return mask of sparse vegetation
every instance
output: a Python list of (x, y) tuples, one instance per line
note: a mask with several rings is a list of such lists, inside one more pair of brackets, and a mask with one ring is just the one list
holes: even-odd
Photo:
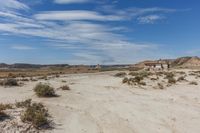
[(0, 121), (4, 120), (5, 118), (9, 117), (4, 111), (4, 110), (11, 109), (12, 109), (12, 108), (11, 104), (0, 104)]
[(70, 90), (70, 87), (68, 85), (65, 85), (60, 87), (62, 90)]
[(129, 80), (126, 76), (122, 81), (122, 83), (128, 83), (129, 81)]
[(52, 87), (47, 84), (44, 84), (40, 83), (36, 85), (34, 89), (35, 92), (38, 97), (52, 97), (56, 96), (55, 92), (53, 87)]
[(126, 76), (126, 73), (124, 72), (120, 72), (116, 74), (115, 73), (115, 77), (122, 77)]
[(177, 81), (184, 81), (186, 79), (184, 78), (186, 77), (182, 76), (178, 78)]
[(26, 108), (31, 105), (31, 101), (33, 101), (31, 99), (27, 99), (27, 100), (20, 102), (16, 102), (15, 105), (17, 108)]
[(172, 77), (173, 78), (168, 78), (168, 83), (173, 84), (177, 83), (176, 82), (176, 79)]
[(199, 84), (195, 81), (193, 81), (188, 84), (192, 85), (197, 85)]
[(27, 100), (28, 102), (24, 102), (27, 103), (22, 106), (27, 106), (25, 111), (23, 114), (22, 112), (21, 119), (24, 123), (25, 122), (31, 123), (34, 127), (38, 129), (42, 128), (46, 126), (49, 126), (50, 121), (48, 119), (49, 115), (48, 111), (44, 106), (43, 104), (39, 103), (32, 103)]
[(159, 83), (157, 84), (159, 89), (164, 89), (164, 88), (163, 84)]
[(11, 79), (13, 78), (9, 79), (11, 78), (7, 79), (5, 79), (0, 82), (0, 85), (5, 86), (19, 86), (19, 85), (16, 79)]

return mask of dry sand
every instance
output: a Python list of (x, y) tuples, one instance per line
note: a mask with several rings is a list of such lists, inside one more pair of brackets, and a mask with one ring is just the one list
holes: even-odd
[[(33, 87), (39, 82), (27, 82), (23, 87), (12, 87), (8, 88), (0, 87), (0, 101), (3, 103), (12, 103), (30, 98), (34, 101), (44, 103), (49, 110), (55, 123), (55, 129), (46, 131), (46, 132), (61, 133), (200, 133), (200, 85), (196, 86), (188, 85), (187, 83), (183, 83), (175, 85), (163, 90), (148, 88), (150, 89), (141, 89), (126, 85), (127, 84), (122, 84), (122, 78), (118, 78), (113, 76), (115, 72), (104, 72), (106, 73), (86, 74), (78, 74), (66, 75), (59, 78), (47, 80), (42, 82), (49, 82), (53, 87), (58, 88), (64, 84), (68, 84), (72, 90), (66, 91), (59, 90), (55, 91), (61, 96), (54, 98), (37, 98), (33, 92)], [(67, 83), (61, 81), (66, 79)]]

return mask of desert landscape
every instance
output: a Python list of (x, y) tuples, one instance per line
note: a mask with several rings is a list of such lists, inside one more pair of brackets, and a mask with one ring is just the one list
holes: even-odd
[[(200, 129), (200, 100), (199, 96), (200, 92), (200, 72), (198, 69), (178, 68), (170, 68), (169, 70), (155, 71), (149, 71), (142, 69), (137, 71), (123, 70), (117, 70), (101, 72), (85, 73), (62, 74), (55, 76), (46, 76), (46, 78), (41, 78), (41, 76), (29, 77), (1, 78), (0, 97), (0, 115), (1, 119), (0, 126), (0, 132), (5, 133), (19, 132), (23, 133), (28, 132), (44, 132), (61, 133), (65, 132), (74, 133), (120, 133), (124, 132), (129, 133), (190, 133), (198, 133)], [(189, 61), (191, 66), (192, 62), (198, 63), (198, 59), (191, 58), (180, 65), (185, 66)], [(41, 113), (44, 118), (36, 115), (34, 111)], [(45, 111), (48, 115), (43, 114)]]

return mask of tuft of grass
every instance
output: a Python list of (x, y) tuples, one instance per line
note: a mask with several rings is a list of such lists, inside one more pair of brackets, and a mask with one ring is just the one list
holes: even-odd
[(195, 81), (193, 81), (188, 84), (192, 85), (197, 85), (199, 84)]
[(173, 84), (177, 83), (175, 82), (177, 81), (173, 78), (168, 78), (168, 83)]
[(60, 87), (62, 90), (70, 90), (70, 87), (68, 85), (65, 85)]
[(31, 123), (35, 128), (40, 129), (46, 126), (49, 126), (50, 121), (48, 119), (49, 115), (48, 111), (44, 106), (43, 104), (39, 103), (30, 103), (28, 107), (26, 109), (24, 113), (22, 113), (20, 119), (21, 117), (22, 122), (24, 122)]
[(9, 115), (7, 115), (4, 111), (8, 109), (12, 109), (12, 105), (10, 104), (0, 104), (0, 121), (1, 121), (9, 117)]
[(165, 75), (166, 80), (167, 79), (171, 79), (174, 78), (175, 75), (171, 72), (166, 72)]
[(19, 85), (16, 79), (8, 78), (10, 79), (4, 79), (4, 80), (0, 82), (0, 85), (5, 86), (19, 86)]
[(184, 78), (186, 77), (182, 76), (178, 78), (177, 81), (184, 81), (186, 79)]
[(126, 76), (122, 81), (122, 83), (128, 83), (129, 81), (129, 80)]
[(163, 84), (159, 83), (157, 84), (159, 89), (164, 89), (164, 88)]
[(26, 108), (30, 106), (31, 104), (32, 99), (31, 101), (31, 99), (27, 99), (27, 100), (20, 102), (16, 102), (15, 105), (17, 108)]
[(34, 89), (34, 91), (38, 97), (55, 97), (56, 96), (54, 88), (48, 85), (49, 84), (44, 84), (40, 83), (36, 85)]
[(121, 72), (117, 73), (113, 76), (118, 77), (122, 77), (126, 76), (126, 73), (124, 72)]

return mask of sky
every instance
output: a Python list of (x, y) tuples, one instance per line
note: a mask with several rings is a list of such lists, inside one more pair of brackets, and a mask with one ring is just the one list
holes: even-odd
[(200, 56), (200, 1), (196, 0), (0, 0), (0, 62), (9, 63), (7, 64), (18, 63), (45, 64), (84, 64), (88, 65), (103, 64), (132, 64), (143, 60), (147, 60), (173, 58), (184, 56)]

